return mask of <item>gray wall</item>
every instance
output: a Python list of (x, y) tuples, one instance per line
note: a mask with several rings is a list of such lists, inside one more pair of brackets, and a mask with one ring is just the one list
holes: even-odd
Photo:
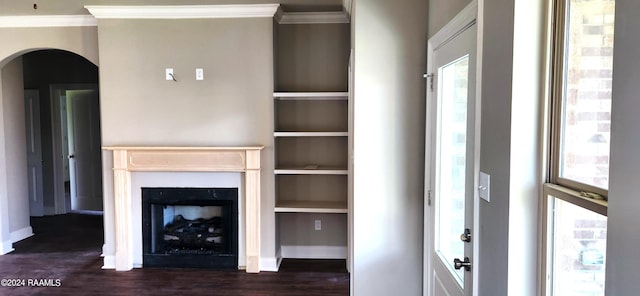
[(427, 26), (427, 1), (415, 0), (392, 1), (382, 0), (356, 1), (352, 18), (355, 55), (354, 114), (354, 246), (354, 267), (351, 285), (354, 295), (418, 295), (422, 294), (424, 148), (425, 96), (425, 85), (422, 75), (425, 70)]
[(470, 0), (429, 0), (428, 15), (428, 36), (431, 37), (436, 33), (443, 27), (465, 7), (472, 1)]
[[(343, 214), (298, 213), (280, 213), (278, 217), (280, 245), (285, 246), (338, 246), (347, 247), (347, 216)], [(314, 220), (321, 220), (321, 230), (318, 231), (314, 230)]]
[(277, 66), (276, 91), (347, 91), (347, 69), (349, 54), (350, 33), (348, 24), (306, 24), (302, 25), (277, 25)]
[[(261, 239), (262, 257), (273, 257), (275, 253), (273, 150), (273, 44), (272, 18), (247, 19), (171, 20), (100, 20), (98, 24), (101, 64), (100, 73), (102, 133), (104, 146), (125, 145), (154, 146), (230, 146), (265, 145), (262, 155), (262, 185)], [(105, 209), (110, 209), (113, 195), (110, 189), (112, 185), (109, 158), (103, 158)], [(178, 82), (166, 81), (164, 77), (165, 68), (173, 68)], [(204, 68), (204, 81), (195, 81), (195, 68)], [(105, 217), (105, 229), (108, 234), (114, 223), (113, 217)]]
[(637, 295), (640, 288), (640, 282), (638, 246), (640, 246), (640, 237), (628, 234), (637, 232), (637, 226), (640, 222), (638, 211), (640, 204), (637, 187), (638, 179), (640, 175), (640, 134), (637, 130), (640, 126), (640, 102), (638, 95), (640, 91), (639, 77), (640, 61), (638, 57), (638, 48), (640, 44), (640, 18), (636, 15), (640, 8), (640, 3), (636, 0), (616, 0), (615, 40), (613, 64), (612, 123), (609, 193), (606, 282), (606, 295), (614, 296), (619, 295)]
[[(272, 141), (272, 105), (273, 77), (271, 20), (262, 19), (224, 20), (121, 20), (99, 21), (100, 57), (103, 65), (99, 68), (101, 77), (103, 145), (214, 145), (264, 144), (269, 146)], [(178, 82), (166, 81), (164, 77), (165, 68), (173, 68)], [(195, 70), (203, 67), (205, 80), (195, 81)]]
[(480, 228), (479, 233), (480, 245), (479, 254), (475, 254), (479, 261), (479, 271), (478, 283), (479, 295), (507, 295), (508, 279), (508, 261), (509, 247), (508, 243), (509, 221), (509, 198), (511, 126), (512, 83), (513, 39), (514, 30), (513, 26), (514, 4), (512, 0), (484, 1), (484, 19), (482, 69), (482, 79), (481, 149), (480, 170), (491, 175), (491, 203), (480, 202)]
[(22, 72), (22, 59), (18, 58), (1, 68), (2, 74), (2, 119), (4, 122), (4, 129), (2, 137), (5, 142), (5, 152), (6, 154), (5, 167), (7, 171), (6, 178), (6, 192), (8, 199), (8, 212), (12, 215), (9, 221), (9, 230), (14, 237), (16, 231), (26, 231), (30, 233), (29, 208), (27, 173), (26, 136), (25, 123), (24, 92)]
[(0, 48), (0, 66), (12, 60), (12, 58), (34, 50), (43, 49), (60, 49), (76, 53), (84, 57), (93, 63), (98, 65), (98, 58), (97, 27), (52, 27), (50, 28), (0, 28), (0, 40), (4, 40)]

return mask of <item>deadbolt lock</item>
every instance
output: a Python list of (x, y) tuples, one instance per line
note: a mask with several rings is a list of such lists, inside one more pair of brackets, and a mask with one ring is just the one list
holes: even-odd
[(464, 267), (465, 271), (470, 271), (471, 269), (471, 263), (469, 257), (464, 257), (464, 259), (462, 262), (460, 259), (456, 258), (454, 260), (454, 267), (457, 271), (458, 270)]
[(472, 236), (469, 228), (466, 228), (463, 234), (460, 235), (460, 240), (464, 242), (471, 242), (471, 238)]

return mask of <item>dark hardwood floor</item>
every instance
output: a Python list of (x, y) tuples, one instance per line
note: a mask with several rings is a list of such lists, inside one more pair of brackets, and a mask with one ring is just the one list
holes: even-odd
[[(3, 281), (0, 291), (0, 295), (230, 295), (349, 295), (349, 276), (345, 268), (344, 260), (285, 260), (282, 264), (279, 272), (263, 272), (259, 274), (248, 274), (242, 271), (218, 271), (195, 269), (144, 268), (126, 272), (117, 272), (113, 270), (101, 270), (102, 260), (100, 256), (103, 238), (102, 216), (96, 215), (69, 214), (56, 216), (37, 218), (32, 218), (32, 225), (35, 235), (14, 245), (15, 251), (0, 257), (0, 277)], [(5, 287), (7, 279), (24, 280), (24, 287)], [(33, 287), (34, 279), (41, 283), (43, 279), (50, 284), (57, 285), (59, 279), (59, 287)]]

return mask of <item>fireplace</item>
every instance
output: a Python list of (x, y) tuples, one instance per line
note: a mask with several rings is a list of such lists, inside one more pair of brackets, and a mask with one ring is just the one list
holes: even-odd
[(238, 188), (142, 188), (143, 267), (175, 267), (225, 269), (238, 269)]
[[(102, 155), (107, 158), (111, 157), (113, 173), (112, 206), (109, 206), (109, 193), (105, 197), (106, 204), (105, 211), (105, 223), (104, 268), (120, 271), (127, 271), (139, 266), (135, 261), (135, 250), (143, 251), (141, 240), (137, 245), (137, 238), (142, 239), (142, 235), (134, 237), (134, 231), (135, 215), (143, 211), (132, 212), (132, 207), (136, 206), (132, 199), (132, 173), (145, 172), (240, 172), (244, 178), (242, 189), (244, 239), (241, 244), (244, 249), (245, 267), (248, 273), (260, 273), (260, 214), (261, 210), (260, 203), (261, 180), (260, 167), (260, 154), (263, 146), (225, 147), (152, 147), (130, 146), (109, 146), (102, 149), (112, 152)], [(140, 261), (143, 261), (143, 252), (140, 252)], [(113, 229), (107, 228), (112, 223)], [(135, 229), (142, 230), (142, 226)]]

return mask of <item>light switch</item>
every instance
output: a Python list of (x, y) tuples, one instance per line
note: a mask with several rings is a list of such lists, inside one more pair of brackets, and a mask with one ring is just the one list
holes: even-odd
[(488, 202), (490, 202), (490, 175), (483, 172), (480, 172), (479, 177), (479, 185), (478, 190), (480, 198), (484, 199)]
[(196, 68), (196, 80), (204, 80), (204, 73), (203, 68)]

